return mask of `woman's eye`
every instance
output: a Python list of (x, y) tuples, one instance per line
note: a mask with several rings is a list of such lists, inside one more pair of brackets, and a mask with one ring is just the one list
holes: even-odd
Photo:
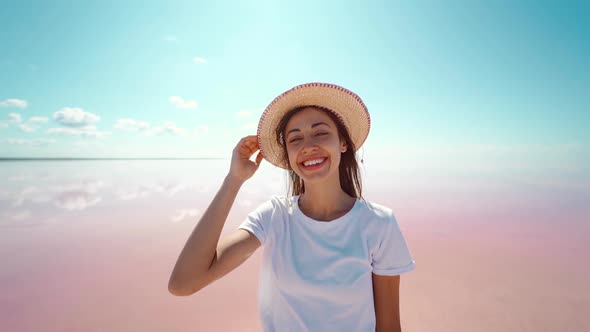
[[(296, 137), (291, 139), (287, 142), (290, 143), (292, 143), (297, 141), (301, 141), (303, 139), (300, 137)], [(315, 136), (321, 136), (328, 135), (328, 133), (326, 132), (318, 132), (320, 133), (316, 133)]]

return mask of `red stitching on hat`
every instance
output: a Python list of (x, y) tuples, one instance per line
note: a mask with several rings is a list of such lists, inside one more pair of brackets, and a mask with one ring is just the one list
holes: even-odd
[(354, 98), (368, 113), (366, 106), (360, 97), (351, 91), (347, 89), (337, 85), (333, 84), (317, 82), (308, 83), (299, 85), (292, 88), (284, 92), (273, 100), (266, 109), (273, 105), (285, 95), (293, 91), (301, 88), (310, 87), (323, 87), (332, 88), (346, 93)]

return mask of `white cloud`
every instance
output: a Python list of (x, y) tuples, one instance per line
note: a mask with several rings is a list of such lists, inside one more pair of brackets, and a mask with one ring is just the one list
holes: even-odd
[(110, 187), (110, 184), (101, 180), (96, 179), (92, 178), (85, 178), (87, 179), (82, 179), (77, 182), (73, 182), (68, 184), (62, 184), (51, 187), (51, 190), (55, 192), (79, 191), (83, 191), (89, 193), (97, 193), (104, 188)]
[(5, 100), (0, 102), (0, 107), (10, 107), (25, 108), (28, 106), (28, 102), (26, 100), (16, 99), (7, 99)]
[(123, 119), (118, 119), (116, 124), (114, 126), (115, 129), (117, 129), (125, 131), (139, 131), (144, 130), (149, 128), (150, 126), (148, 123), (135, 120), (127, 118)]
[(9, 113), (8, 115), (10, 119), (9, 118), (8, 123), (20, 123), (22, 120), (21, 115), (17, 113)]
[(6, 139), (2, 141), (4, 142), (13, 145), (22, 145), (35, 147), (40, 146), (44, 146), (56, 142), (56, 140), (52, 139)]
[(257, 129), (258, 123), (256, 122), (248, 122), (240, 127), (241, 130), (256, 131)]
[(168, 181), (168, 182), (144, 185), (142, 184), (130, 187), (131, 186), (123, 187), (117, 189), (116, 193), (119, 199), (124, 200), (130, 200), (150, 195), (154, 193), (164, 194), (169, 196), (173, 196), (183, 191), (196, 190), (195, 186), (189, 185), (183, 182), (172, 182)]
[(97, 130), (95, 126), (88, 125), (90, 126), (86, 126), (78, 128), (51, 128), (47, 130), (47, 133), (52, 134), (60, 134), (67, 135), (80, 136), (100, 138), (111, 135), (111, 132), (101, 132)]
[[(49, 119), (45, 117), (32, 117), (25, 123), (19, 124), (19, 128), (24, 132), (34, 132), (39, 128), (38, 123), (46, 123)], [(16, 113), (11, 113), (8, 115), (12, 118), (7, 122), (12, 123), (21, 123), (22, 119), (20, 115)], [(8, 125), (1, 123), (0, 122), (0, 127), (5, 127)]]
[(54, 197), (54, 202), (57, 207), (67, 210), (83, 210), (99, 203), (102, 199), (99, 193), (103, 188), (111, 186), (110, 185), (100, 180), (89, 178), (77, 182), (61, 185), (51, 187), (51, 191), (58, 194)]
[(88, 147), (95, 148), (103, 148), (106, 146), (107, 146), (104, 142), (93, 140), (94, 141), (84, 140), (79, 140), (81, 141), (77, 141), (73, 144), (75, 147), (82, 148), (90, 148)]
[(133, 188), (122, 188), (118, 189), (116, 194), (120, 200), (131, 200), (139, 198), (148, 196), (151, 192), (152, 190), (148, 187), (141, 185)]
[(36, 128), (27, 124), (22, 124), (18, 126), (22, 131), (27, 132), (33, 132), (37, 129)]
[(237, 111), (237, 116), (241, 118), (245, 118), (250, 116), (253, 113), (250, 111), (243, 110), (238, 112)]
[(12, 206), (21, 206), (26, 200), (36, 203), (44, 203), (48, 202), (52, 200), (52, 195), (46, 189), (35, 186), (27, 186), (20, 191), (14, 194), (13, 199)]
[(72, 107), (65, 107), (58, 111), (53, 114), (53, 119), (59, 123), (65, 126), (72, 127), (80, 127), (87, 126), (92, 123), (98, 122), (101, 119), (97, 115), (87, 112), (80, 108)]
[(19, 127), (22, 131), (27, 132), (34, 132), (39, 128), (38, 123), (46, 123), (48, 122), (48, 118), (44, 117), (31, 117), (26, 123), (19, 125)]
[(171, 217), (171, 221), (176, 223), (181, 221), (187, 218), (194, 218), (198, 217), (201, 213), (199, 209), (182, 209), (178, 211)]
[(33, 178), (32, 176), (27, 174), (27, 175), (21, 173), (21, 174), (14, 175), (7, 178), (8, 181), (23, 181), (32, 180)]
[(0, 122), (0, 128), (5, 128), (9, 126), (5, 123), (3, 122), (2, 122)]
[(206, 135), (209, 131), (209, 127), (206, 125), (202, 125), (195, 127), (195, 129), (193, 131), (193, 135), (198, 137)]
[(83, 210), (87, 208), (95, 205), (101, 201), (101, 197), (87, 192), (81, 191), (72, 191), (61, 193), (55, 200), (55, 205), (60, 208), (67, 210)]
[(199, 64), (203, 64), (207, 63), (207, 60), (203, 57), (196, 57), (192, 60), (196, 63)]
[(167, 121), (161, 126), (154, 127), (146, 131), (145, 135), (147, 136), (160, 135), (166, 133), (168, 133), (174, 135), (183, 136), (187, 135), (187, 131), (185, 129), (177, 127), (175, 124), (169, 121)]
[(48, 122), (48, 118), (46, 117), (32, 117), (27, 121), (30, 123), (46, 123)]
[[(45, 203), (54, 201), (58, 207), (70, 210), (82, 209), (89, 206), (95, 205), (100, 199), (98, 192), (104, 187), (108, 187), (108, 184), (99, 180), (89, 178), (77, 182), (66, 184), (47, 186), (36, 186), (28, 185), (18, 192), (12, 194), (13, 206), (21, 206), (27, 201), (35, 203)], [(25, 180), (32, 181), (41, 180), (46, 181), (41, 177), (35, 178), (31, 176), (21, 176)]]
[(191, 189), (191, 186), (188, 185), (184, 183), (174, 182), (167, 182), (163, 183), (160, 183), (153, 185), (150, 186), (153, 192), (163, 193), (169, 196), (173, 196), (182, 191)]
[(15, 214), (9, 215), (5, 215), (8, 216), (10, 219), (15, 220), (21, 220), (28, 219), (31, 215), (31, 213), (29, 211), (25, 210), (26, 211), (22, 211)]
[(190, 100), (185, 101), (184, 99), (178, 96), (172, 96), (168, 98), (170, 102), (171, 103), (176, 107), (182, 109), (193, 109), (198, 107), (198, 105), (196, 101)]

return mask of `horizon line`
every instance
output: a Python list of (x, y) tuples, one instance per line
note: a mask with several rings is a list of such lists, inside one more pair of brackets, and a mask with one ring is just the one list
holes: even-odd
[(89, 157), (0, 157), (0, 162), (5, 161), (82, 161), (105, 160), (222, 160), (228, 158), (211, 157), (189, 158), (177, 158), (163, 157), (159, 158), (155, 157), (124, 158), (110, 157), (95, 157), (97, 158)]

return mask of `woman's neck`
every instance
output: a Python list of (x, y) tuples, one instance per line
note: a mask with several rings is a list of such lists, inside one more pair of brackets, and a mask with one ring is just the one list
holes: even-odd
[(299, 200), (299, 209), (312, 219), (323, 221), (331, 221), (347, 213), (354, 205), (356, 198), (350, 196), (342, 190), (338, 179), (338, 183), (305, 183), (305, 193), (301, 194)]

